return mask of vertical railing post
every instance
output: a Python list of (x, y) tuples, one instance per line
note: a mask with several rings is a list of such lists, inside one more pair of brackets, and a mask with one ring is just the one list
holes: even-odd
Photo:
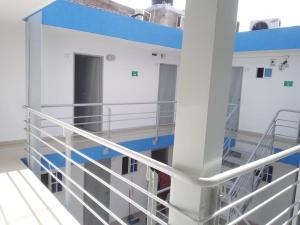
[(31, 145), (30, 128), (31, 128), (30, 125), (31, 121), (30, 118), (30, 114), (29, 110), (25, 109), (26, 110), (25, 114), (27, 115), (25, 115), (26, 121), (25, 119), (26, 123), (26, 137), (27, 153), (27, 164), (30, 169), (31, 165)]
[[(41, 148), (41, 142), (37, 138), (33, 138), (31, 135), (31, 133), (38, 137), (39, 138), (41, 138), (41, 134), (39, 130), (35, 129), (31, 129), (31, 127), (30, 126), (29, 134), (30, 144), (29, 148), (30, 154), (30, 158), (31, 156), (29, 167), (37, 177), (40, 177), (41, 171), (41, 167), (37, 161), (31, 160), (33, 155), (36, 159), (41, 160), (41, 159), (37, 154), (32, 151), (31, 152), (31, 147), (36, 148), (34, 149), (40, 150)], [(33, 113), (30, 113), (30, 124), (34, 125), (36, 127), (40, 128), (41, 126), (41, 118)]]
[[(157, 195), (158, 183), (158, 176), (156, 172), (150, 169), (152, 168), (148, 167), (147, 168), (147, 174), (148, 188), (148, 192), (154, 195)], [(156, 215), (157, 208), (157, 204), (155, 200), (149, 197), (148, 198), (148, 204), (147, 208), (150, 213), (154, 215)], [(147, 225), (153, 225), (157, 223), (149, 216), (147, 216)]]
[[(64, 138), (65, 136), (65, 141), (66, 145), (65, 154), (67, 158), (71, 158), (72, 156), (72, 150), (69, 148), (72, 147), (72, 132), (66, 129), (64, 129), (63, 132)], [(70, 160), (65, 159), (65, 171), (66, 177), (71, 177), (72, 175), (72, 165)], [(66, 208), (69, 208), (70, 206), (71, 199), (71, 195), (69, 191), (65, 191), (65, 204)], [(68, 178), (67, 180), (65, 177), (65, 183), (66, 187), (70, 189), (71, 187), (71, 183)]]
[(157, 105), (156, 118), (156, 136), (154, 140), (155, 145), (156, 144), (158, 140), (159, 136), (159, 132), (160, 118), (160, 104), (158, 101)]
[(297, 141), (298, 144), (300, 144), (300, 119), (299, 117), (298, 128)]
[(111, 109), (112, 108), (108, 107), (108, 123), (107, 130), (108, 128), (107, 134), (109, 135), (107, 135), (109, 140), (110, 138), (111, 140)]
[[(112, 108), (108, 107), (107, 122), (107, 139), (110, 140), (111, 138), (111, 115), (112, 117), (111, 109)], [(103, 155), (104, 153), (105, 155), (109, 154), (109, 148), (105, 147), (103, 151)]]
[[(291, 216), (295, 217), (292, 222), (292, 225), (297, 225), (299, 220), (297, 215), (299, 210), (299, 203), (295, 205), (291, 213)], [(294, 191), (294, 196), (293, 203), (295, 203), (299, 202), (300, 198), (300, 184), (298, 183), (295, 188)], [(299, 182), (300, 180), (300, 165), (298, 165), (298, 169), (299, 169), (295, 179), (295, 182)]]

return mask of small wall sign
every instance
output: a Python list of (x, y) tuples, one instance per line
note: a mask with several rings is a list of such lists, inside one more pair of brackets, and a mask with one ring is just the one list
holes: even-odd
[(132, 77), (138, 77), (138, 71), (132, 71), (132, 75), (131, 73)]
[(284, 81), (284, 87), (293, 87), (293, 81)]

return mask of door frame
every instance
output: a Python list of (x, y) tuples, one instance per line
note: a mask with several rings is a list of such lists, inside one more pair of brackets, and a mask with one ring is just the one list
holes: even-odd
[[(175, 92), (174, 101), (176, 101), (177, 97), (178, 80), (179, 69), (179, 65), (172, 63), (159, 63), (158, 76), (158, 81), (157, 98), (157, 102), (159, 102), (160, 86), (160, 74), (161, 76), (160, 71), (161, 65), (167, 65), (176, 66), (176, 75)], [(174, 103), (174, 107), (173, 120), (174, 124), (175, 122), (175, 118), (176, 118), (175, 114), (176, 108), (176, 103)], [(160, 122), (160, 117), (159, 120)]]
[[(91, 57), (96, 57), (102, 59), (102, 65), (101, 74), (102, 74), (100, 82), (99, 87), (102, 93), (101, 94), (101, 98), (99, 103), (103, 103), (104, 95), (104, 89), (103, 91), (104, 85), (104, 57), (103, 55), (99, 55), (87, 53), (77, 52), (73, 52), (73, 68), (72, 75), (73, 73), (72, 79), (73, 77), (72, 85), (73, 83), (72, 92), (73, 90), (72, 101), (73, 103), (71, 104), (76, 104), (75, 101), (75, 80), (75, 61), (76, 55), (79, 55)], [(73, 123), (75, 123), (75, 108), (74, 106), (72, 111), (73, 115)], [(103, 114), (103, 107), (102, 105), (100, 114), (104, 115)], [(103, 130), (103, 123), (101, 123), (101, 130)], [(103, 117), (101, 117), (102, 122), (103, 121)]]
[[(243, 86), (244, 74), (244, 69), (246, 69), (242, 66), (233, 66), (232, 69), (232, 74), (231, 78), (234, 78), (233, 73), (234, 69), (239, 69), (241, 73), (238, 75), (241, 76), (240, 81), (240, 89), (239, 93), (240, 93), (239, 97), (237, 113), (237, 117), (238, 117), (236, 122), (237, 124), (235, 125), (237, 125), (236, 129), (238, 130), (239, 129), (240, 119), (240, 109), (242, 97)], [(230, 102), (230, 91), (229, 94), (228, 104), (230, 104), (233, 102)], [(230, 84), (231, 85), (232, 83), (232, 79)], [(230, 88), (232, 88), (231, 86)]]

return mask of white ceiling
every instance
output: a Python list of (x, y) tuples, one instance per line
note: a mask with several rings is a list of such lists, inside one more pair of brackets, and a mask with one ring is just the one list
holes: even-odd
[(0, 23), (15, 23), (19, 22), (23, 19), (35, 12), (41, 9), (47, 5), (55, 1), (56, 0), (0, 0)]

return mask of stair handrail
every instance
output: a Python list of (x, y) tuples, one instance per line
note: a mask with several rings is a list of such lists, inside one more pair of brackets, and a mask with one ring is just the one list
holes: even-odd
[[(280, 113), (285, 112), (300, 113), (300, 111), (298, 110), (284, 109), (280, 109), (282, 110), (278, 110), (272, 119), (265, 132), (262, 137), (261, 137), (259, 141), (249, 158), (246, 163), (247, 164), (251, 162), (252, 162), (255, 157), (255, 156), (260, 148), (260, 147), (263, 143), (265, 139), (273, 128), (274, 128), (275, 125), (278, 117)], [(231, 189), (228, 194), (229, 195), (231, 195), (234, 191), (237, 185), (241, 178), (241, 176), (239, 176), (236, 180), (231, 188)]]

